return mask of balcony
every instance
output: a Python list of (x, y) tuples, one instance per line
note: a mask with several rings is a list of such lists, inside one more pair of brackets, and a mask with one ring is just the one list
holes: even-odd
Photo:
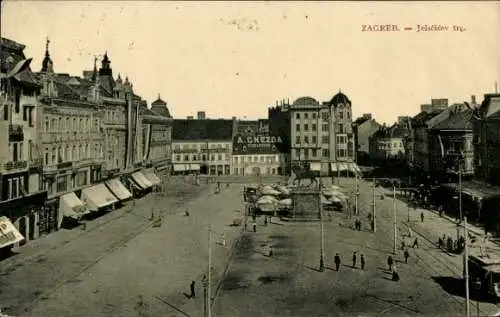
[(196, 148), (180, 149), (178, 149), (174, 148), (173, 151), (175, 153), (197, 153), (199, 150)]
[(10, 172), (10, 171), (26, 169), (28, 165), (27, 162), (28, 161), (20, 161), (12, 162), (14, 161), (10, 161), (3, 165), (3, 170)]
[(20, 142), (24, 141), (24, 137), (23, 126), (19, 124), (10, 124), (9, 127), (9, 142)]

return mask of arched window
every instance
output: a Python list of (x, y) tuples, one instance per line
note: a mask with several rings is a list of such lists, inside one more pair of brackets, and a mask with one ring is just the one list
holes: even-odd
[(70, 119), (68, 116), (66, 119), (66, 130), (69, 131), (71, 130), (71, 124)]
[(76, 118), (73, 118), (73, 121), (72, 130), (77, 131), (77, 123)]
[(65, 153), (65, 160), (67, 161), (71, 161), (71, 155), (69, 146), (66, 146)]
[(63, 121), (61, 117), (59, 117), (58, 120), (59, 131), (63, 131), (64, 129), (63, 125)]
[(52, 121), (52, 131), (57, 131), (58, 127), (57, 129), (57, 123), (55, 118), (54, 118), (50, 121)]
[(76, 148), (76, 146), (73, 146), (72, 151), (72, 157), (73, 161), (74, 161), (78, 160)]
[(89, 149), (89, 145), (88, 142), (85, 146), (85, 157), (88, 158), (90, 157)]

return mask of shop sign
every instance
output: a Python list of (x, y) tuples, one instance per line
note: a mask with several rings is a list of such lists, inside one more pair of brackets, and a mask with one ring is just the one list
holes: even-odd
[(260, 135), (248, 136), (239, 135), (235, 135), (233, 142), (233, 154), (265, 154), (267, 153), (272, 154), (278, 152), (276, 145), (284, 143), (280, 136)]

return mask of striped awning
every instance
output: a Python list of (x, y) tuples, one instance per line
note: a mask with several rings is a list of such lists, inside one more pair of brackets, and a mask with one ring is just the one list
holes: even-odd
[(359, 167), (356, 163), (352, 162), (333, 162), (335, 163), (331, 163), (331, 171), (334, 172), (339, 172), (348, 171), (354, 173), (361, 173), (361, 171)]

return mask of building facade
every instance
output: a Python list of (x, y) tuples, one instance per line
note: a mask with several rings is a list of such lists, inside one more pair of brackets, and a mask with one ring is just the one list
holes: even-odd
[[(41, 109), (38, 99), (41, 88), (29, 66), (31, 60), (27, 60), (24, 54), (25, 45), (1, 37), (0, 64), (1, 83), (0, 98), (1, 119), (0, 124), (0, 216), (6, 216), (15, 226), (25, 238), (24, 242), (35, 239), (46, 230), (45, 223), (46, 214), (43, 205), (47, 196), (41, 185), (42, 156), (37, 149), (37, 144), (40, 138), (38, 131), (41, 121)], [(8, 244), (8, 241), (3, 241), (1, 245)]]
[(232, 156), (233, 126), (234, 120), (220, 119), (174, 119), (172, 131), (172, 161), (174, 173), (199, 173), (209, 175), (231, 175), (231, 170)]
[[(340, 164), (347, 167), (355, 163), (355, 139), (352, 124), (352, 107), (351, 102), (347, 96), (340, 92), (329, 101), (321, 103), (312, 97), (300, 97), (293, 104), (283, 103), (274, 108), (269, 109), (269, 116), (270, 134), (281, 133), (282, 140), (290, 143), (282, 146), (283, 149), (290, 148), (290, 165), (298, 164), (299, 165), (308, 164), (323, 173), (337, 172)], [(350, 170), (350, 167), (341, 169)], [(287, 128), (289, 132), (284, 132)]]
[(465, 110), (453, 113), (447, 118), (429, 130), (430, 169), (434, 175), (440, 176), (442, 182), (450, 182), (455, 180), (460, 169), (464, 178), (468, 178), (474, 176), (474, 168), (473, 164), (474, 158), (472, 122), (473, 109), (465, 109)]
[[(145, 107), (141, 108), (141, 119), (144, 133), (143, 137), (144, 143), (144, 147), (143, 151), (146, 165), (154, 167), (157, 175), (164, 180), (170, 173), (172, 155), (171, 151), (172, 143), (172, 130), (173, 120), (170, 116), (165, 102), (158, 98), (151, 109)], [(163, 107), (167, 113), (161, 110)], [(158, 113), (152, 109), (157, 109)]]
[(483, 182), (495, 185), (500, 185), (500, 156), (498, 155), (500, 152), (500, 94), (496, 93), (486, 94), (482, 103), (473, 116), (473, 135), (474, 157), (474, 165), (475, 175), (477, 179)]
[(353, 129), (355, 137), (356, 159), (356, 163), (359, 165), (371, 165), (370, 148), (370, 139), (374, 133), (375, 133), (381, 128), (380, 124), (376, 122), (376, 120), (372, 118), (371, 114), (364, 114), (363, 116), (357, 119), (353, 123)]
[(406, 135), (407, 137), (408, 130), (396, 124), (390, 127), (383, 126), (369, 138), (370, 148), (370, 157), (375, 161), (381, 162), (382, 161), (405, 160), (405, 151), (404, 142)]

